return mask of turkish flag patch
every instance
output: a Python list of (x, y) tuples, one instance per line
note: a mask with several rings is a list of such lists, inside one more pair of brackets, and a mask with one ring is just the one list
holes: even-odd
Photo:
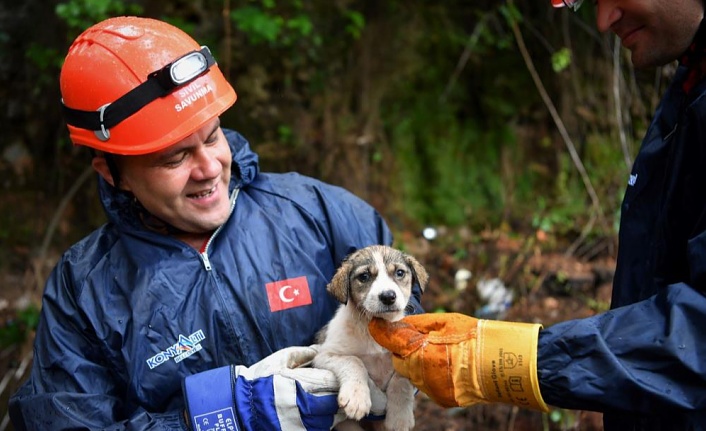
[(274, 312), (311, 304), (312, 302), (310, 292), (306, 276), (272, 282), (266, 284), (266, 289), (271, 312)]

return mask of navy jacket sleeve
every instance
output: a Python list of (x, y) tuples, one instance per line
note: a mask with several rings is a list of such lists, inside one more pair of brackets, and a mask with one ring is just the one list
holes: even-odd
[(100, 345), (92, 339), (93, 335), (84, 319), (81, 311), (76, 305), (70, 266), (65, 264), (67, 259), (63, 257), (47, 281), (39, 324), (36, 334), (32, 372), (29, 379), (9, 401), (9, 412), (16, 431), (56, 431), (73, 429), (100, 430), (187, 430), (182, 414), (183, 405), (165, 408), (162, 413), (153, 413), (141, 408), (132, 411), (127, 418), (125, 402), (120, 394), (124, 392), (124, 388), (120, 388), (115, 377), (116, 371), (105, 359), (95, 346)]
[(706, 320), (706, 297), (689, 286), (679, 283), (664, 288), (656, 295), (638, 303), (618, 308), (591, 318), (563, 322), (540, 332), (538, 356), (538, 371), (542, 395), (548, 404), (571, 409), (644, 413), (692, 410), (695, 416), (706, 409), (704, 390), (706, 386), (706, 334), (703, 330)]

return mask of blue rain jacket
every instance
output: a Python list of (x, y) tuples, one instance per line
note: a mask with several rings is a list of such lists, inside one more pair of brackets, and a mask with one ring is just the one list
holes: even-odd
[[(331, 318), (338, 304), (324, 289), (345, 255), (370, 244), (391, 244), (391, 234), (382, 218), (374, 209), (345, 190), (294, 173), (276, 174), (258, 173), (258, 158), (240, 134), (224, 130), (234, 156), (231, 190), (239, 189), (231, 217), (213, 236), (207, 248), (201, 252), (169, 236), (146, 229), (135, 214), (129, 197), (100, 181), (101, 196), (109, 222), (69, 249), (62, 257), (47, 282), (34, 349), (35, 356), (30, 378), (10, 400), (10, 414), (16, 430), (184, 430), (182, 382), (185, 376), (229, 364), (250, 365), (286, 346), (314, 344), (314, 334)], [(419, 289), (415, 290), (415, 312), (419, 312)]]
[(559, 323), (540, 332), (538, 363), (541, 392), (546, 402), (559, 407), (604, 412), (605, 431), (658, 430), (706, 430), (706, 84), (702, 81), (687, 94), (681, 88), (690, 70), (682, 64), (659, 106), (634, 163), (621, 209), (620, 242), (611, 310), (591, 318)]

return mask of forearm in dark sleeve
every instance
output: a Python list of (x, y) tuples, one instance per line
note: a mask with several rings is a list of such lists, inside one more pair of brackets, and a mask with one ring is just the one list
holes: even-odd
[(538, 360), (538, 371), (542, 396), (547, 403), (561, 408), (603, 411), (620, 411), (645, 413), (674, 410), (705, 410), (706, 406), (704, 391), (706, 384), (706, 333), (703, 329), (706, 324), (706, 297), (687, 285), (681, 283), (669, 286), (653, 297), (638, 303), (612, 310), (594, 317), (560, 323), (541, 331), (539, 339)]

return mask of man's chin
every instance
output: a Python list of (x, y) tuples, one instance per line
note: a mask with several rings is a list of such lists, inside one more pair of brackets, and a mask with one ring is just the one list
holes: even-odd
[(661, 53), (662, 55), (654, 51), (649, 51), (645, 52), (644, 50), (636, 49), (631, 50), (631, 60), (632, 64), (635, 69), (644, 69), (660, 67), (670, 63), (676, 58), (674, 55)]
[(219, 217), (212, 219), (202, 219), (198, 221), (198, 225), (195, 230), (199, 231), (201, 233), (210, 233), (214, 231), (224, 224), (228, 217)]
[(208, 235), (210, 234), (221, 226), (227, 221), (229, 212), (226, 214), (205, 214), (196, 217), (192, 214), (189, 219), (183, 219), (174, 223), (173, 226), (186, 233), (193, 235)]
[(632, 55), (631, 58), (632, 66), (636, 69), (640, 70), (647, 69), (657, 65), (653, 65), (652, 62), (647, 61), (643, 57), (634, 55)]

